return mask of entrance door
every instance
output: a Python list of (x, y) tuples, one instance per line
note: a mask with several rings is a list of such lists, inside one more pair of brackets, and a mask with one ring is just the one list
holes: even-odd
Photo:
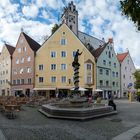
[(30, 89), (26, 89), (25, 94), (25, 95), (29, 97), (30, 95)]

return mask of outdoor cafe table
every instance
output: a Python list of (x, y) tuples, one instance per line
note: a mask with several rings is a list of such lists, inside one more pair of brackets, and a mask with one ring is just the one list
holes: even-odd
[(20, 109), (20, 105), (17, 105), (10, 104), (3, 106), (5, 107), (5, 111), (19, 111)]

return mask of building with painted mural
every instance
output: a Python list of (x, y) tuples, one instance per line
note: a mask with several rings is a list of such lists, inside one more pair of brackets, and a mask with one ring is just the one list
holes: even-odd
[(23, 94), (28, 95), (33, 92), (34, 84), (34, 74), (35, 74), (34, 70), (35, 64), (35, 60), (34, 60), (36, 52), (40, 47), (40, 45), (30, 37), (26, 34), (23, 32), (22, 31), (19, 37), (18, 42), (17, 42), (15, 50), (13, 54), (12, 65), (12, 94), (15, 95), (19, 95)]
[(11, 95), (11, 76), (12, 60), (12, 55), (15, 49), (13, 46), (6, 44), (5, 44), (2, 49), (2, 51), (0, 55), (0, 95), (4, 95), (3, 96), (7, 95)]
[(120, 80), (121, 92), (121, 96), (123, 97), (127, 96), (129, 92), (135, 93), (134, 92), (136, 91), (134, 87), (134, 78), (133, 74), (136, 70), (135, 66), (134, 65), (133, 61), (130, 55), (129, 51), (128, 51), (124, 53), (117, 54), (117, 57), (120, 63), (120, 78), (121, 82)]

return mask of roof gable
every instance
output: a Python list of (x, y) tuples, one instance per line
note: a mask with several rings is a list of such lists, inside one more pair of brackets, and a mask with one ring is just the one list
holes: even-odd
[(84, 45), (83, 43), (73, 31), (71, 30), (70, 29), (64, 22), (63, 24), (61, 24), (59, 28), (45, 41), (42, 45), (42, 47), (37, 51), (41, 51), (39, 50), (44, 46), (45, 46), (46, 43), (50, 40), (51, 40), (51, 38), (55, 35), (60, 32), (63, 27), (67, 27), (65, 28), (69, 31), (67, 32), (70, 32), (70, 34), (72, 34), (75, 38), (83, 47), (87, 49), (90, 54), (94, 57), (92, 53), (89, 48)]
[(5, 44), (5, 46), (7, 49), (10, 55), (12, 55), (15, 49), (15, 47), (11, 46), (12, 45)]
[(125, 53), (117, 54), (117, 59), (118, 59), (120, 63), (122, 63), (124, 59), (125, 59), (128, 54), (128, 52)]
[(92, 52), (94, 53), (92, 53), (95, 58), (98, 59), (98, 58), (102, 53), (108, 44), (109, 43), (106, 43), (102, 46), (101, 46), (94, 51)]
[(34, 40), (26, 34), (23, 32), (22, 33), (24, 36), (31, 49), (35, 52), (42, 46)]

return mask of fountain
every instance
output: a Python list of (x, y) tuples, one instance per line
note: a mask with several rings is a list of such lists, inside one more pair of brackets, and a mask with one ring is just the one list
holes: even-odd
[(112, 107), (104, 104), (94, 104), (90, 102), (88, 102), (87, 98), (81, 97), (80, 98), (79, 83), (79, 71), (80, 65), (78, 60), (78, 56), (82, 54), (82, 53), (83, 52), (79, 53), (79, 48), (76, 52), (74, 59), (74, 60), (72, 63), (72, 65), (74, 69), (74, 91), (73, 98), (65, 99), (62, 100), (58, 102), (42, 105), (41, 109), (39, 109), (39, 111), (48, 117), (55, 118), (73, 119), (78, 120), (83, 120), (88, 119), (95, 118), (108, 115), (112, 115), (117, 113), (117, 111), (114, 111)]

